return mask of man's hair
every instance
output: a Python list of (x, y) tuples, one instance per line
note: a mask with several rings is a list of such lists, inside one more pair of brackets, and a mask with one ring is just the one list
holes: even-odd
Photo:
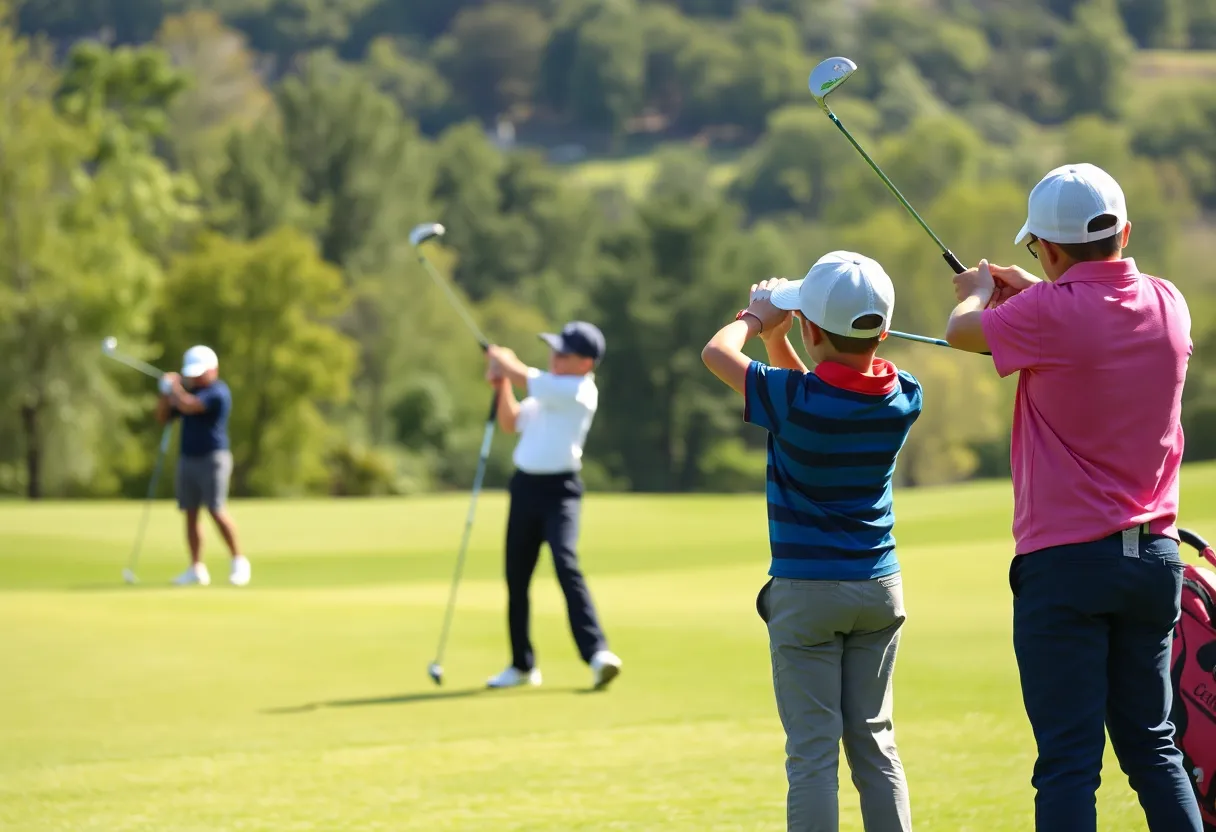
[[(877, 336), (865, 338), (843, 336), (824, 330), (825, 335), (836, 351), (845, 354), (864, 354), (876, 349), (881, 339)], [(854, 328), (869, 329), (881, 326), (883, 322), (881, 315), (873, 314), (860, 317), (853, 322)]]
[[(1121, 249), (1121, 234), (1117, 232), (1105, 238), (1085, 243), (1073, 244), (1065, 244), (1055, 243), (1073, 262), (1082, 262), (1108, 259), (1117, 254)], [(1102, 214), (1090, 221), (1086, 230), (1091, 233), (1111, 228), (1117, 224), (1118, 220), (1113, 214)]]

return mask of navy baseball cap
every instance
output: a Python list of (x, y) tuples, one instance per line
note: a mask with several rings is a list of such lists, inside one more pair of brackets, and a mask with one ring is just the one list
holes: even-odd
[(589, 322), (575, 321), (565, 325), (560, 334), (543, 333), (539, 337), (549, 345), (551, 349), (558, 353), (576, 355), (593, 359), (597, 362), (603, 358), (606, 348), (605, 338), (599, 328)]

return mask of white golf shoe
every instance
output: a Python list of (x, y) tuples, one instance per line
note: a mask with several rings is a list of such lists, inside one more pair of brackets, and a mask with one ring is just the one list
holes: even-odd
[(534, 668), (530, 671), (522, 671), (511, 665), (503, 671), (487, 680), (487, 687), (494, 689), (508, 688), (520, 686), (538, 686), (542, 684), (542, 675), (539, 669)]
[(180, 575), (173, 579), (172, 584), (179, 586), (189, 586), (193, 585), (204, 586), (208, 586), (211, 581), (207, 567), (202, 563), (193, 564)]
[(622, 662), (618, 656), (607, 650), (600, 650), (591, 657), (590, 665), (593, 673), (593, 685), (596, 690), (605, 689), (616, 677), (620, 675)]
[(251, 579), (251, 565), (248, 559), (242, 555), (232, 558), (229, 581), (233, 586), (242, 587), (248, 585)]

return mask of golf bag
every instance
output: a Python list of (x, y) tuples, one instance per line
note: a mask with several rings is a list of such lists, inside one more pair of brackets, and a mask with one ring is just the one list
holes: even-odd
[[(1207, 832), (1216, 832), (1216, 573), (1187, 564), (1181, 598), (1181, 615), (1174, 631), (1171, 661), (1171, 675), (1173, 687), (1173, 706), (1170, 718), (1176, 728), (1175, 740), (1183, 755), (1184, 767), (1196, 793)], [(1216, 551), (1197, 535), (1187, 530), (1179, 530), (1182, 541), (1200, 551), (1205, 558), (1216, 566)]]

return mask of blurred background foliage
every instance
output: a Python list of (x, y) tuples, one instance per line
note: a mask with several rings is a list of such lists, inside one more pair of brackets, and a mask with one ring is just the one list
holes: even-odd
[[(586, 478), (591, 488), (648, 491), (755, 490), (764, 482), (763, 434), (740, 424), (741, 404), (699, 365), (699, 347), (743, 302), (749, 284), (770, 275), (799, 276), (826, 250), (851, 247), (881, 260), (898, 283), (897, 327), (939, 335), (952, 301), (948, 269), (925, 237), (810, 100), (804, 78), (821, 58), (844, 53), (861, 69), (833, 100), (835, 110), (960, 258), (1035, 265), (1010, 240), (1022, 221), (1027, 190), (1050, 166), (1084, 159), (1108, 168), (1125, 186), (1135, 227), (1130, 253), (1144, 269), (1177, 282), (1193, 307), (1195, 351), (1184, 405), (1189, 459), (1216, 455), (1216, 0), (178, 0), (0, 0), (0, 493), (44, 498), (142, 494), (157, 446), (149, 380), (100, 359), (100, 338), (116, 334), (123, 348), (169, 369), (192, 342), (214, 345), (234, 393), (235, 492), (245, 496), (398, 494), (469, 485), (488, 399), (479, 352), (413, 258), (405, 235), (416, 222), (443, 221), (450, 233), (430, 254), (469, 299), (487, 332), (538, 365), (546, 358), (536, 334), (576, 317), (595, 321), (608, 336), (600, 412), (588, 445)], [(923, 379), (927, 408), (902, 457), (906, 486), (1006, 474), (1011, 383), (999, 381), (984, 358), (891, 341), (883, 353)], [(510, 468), (510, 441), (497, 441), (489, 481), (501, 485)]]

